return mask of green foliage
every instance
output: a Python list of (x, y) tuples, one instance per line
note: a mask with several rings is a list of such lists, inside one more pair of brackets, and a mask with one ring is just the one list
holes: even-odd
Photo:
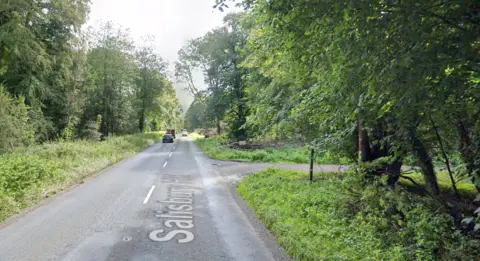
[[(424, 1), (315, 1), (309, 0), (291, 1), (281, 0), (277, 1), (259, 0), (229, 1), (218, 0), (216, 7), (223, 9), (227, 2), (240, 2), (247, 11), (242, 25), (248, 35), (241, 66), (248, 72), (243, 76), (248, 107), (251, 111), (246, 126), (260, 136), (272, 136), (281, 139), (301, 139), (320, 149), (365, 162), (383, 162), (374, 173), (396, 166), (388, 175), (399, 176), (400, 165), (407, 160), (420, 167), (427, 187), (434, 195), (439, 193), (434, 161), (439, 158), (441, 166), (449, 168), (453, 179), (466, 175), (480, 189), (479, 115), (480, 111), (478, 86), (480, 77), (478, 65), (480, 22), (477, 3), (469, 1), (458, 2), (434, 0)], [(461, 154), (461, 162), (451, 160), (457, 152)], [(383, 158), (392, 159), (388, 164)]]
[(88, 101), (82, 117), (82, 127), (86, 128), (101, 115), (100, 130), (103, 136), (127, 134), (147, 130), (176, 127), (180, 121), (179, 103), (175, 95), (175, 91), (171, 82), (167, 79), (165, 74), (166, 64), (160, 56), (154, 52), (152, 38), (148, 38), (140, 47), (133, 46), (133, 41), (126, 30), (117, 27), (110, 23), (105, 23), (99, 31), (94, 33), (94, 47), (87, 55), (90, 73), (90, 85), (88, 89)]
[(62, 139), (66, 141), (70, 141), (74, 138), (75, 128), (74, 124), (71, 122), (69, 122), (66, 127), (63, 131), (62, 135)]
[(155, 114), (160, 114), (161, 112), (158, 107), (158, 98), (162, 96), (161, 93), (166, 89), (164, 85), (168, 82), (165, 79), (164, 73), (166, 66), (166, 64), (161, 57), (154, 53), (153, 38), (147, 40), (147, 42), (136, 51), (135, 56), (138, 68), (138, 75), (135, 81), (137, 99), (136, 104), (139, 124), (137, 125), (141, 133), (146, 129), (147, 122), (155, 120)]
[(182, 109), (176, 96), (175, 88), (171, 82), (165, 79), (163, 86), (163, 91), (162, 95), (155, 100), (153, 109), (149, 112), (149, 119), (154, 119), (151, 121), (155, 121), (159, 130), (171, 129), (172, 128), (179, 129), (182, 121), (181, 115)]
[(28, 108), (24, 103), (24, 99), (20, 98), (16, 99), (7, 93), (2, 85), (0, 85), (0, 152), (10, 149), (14, 147), (28, 145), (34, 142), (34, 127), (29, 121)]
[(76, 49), (78, 30), (87, 18), (89, 0), (73, 1), (50, 1), (14, 0), (0, 2), (0, 82), (4, 84), (7, 91), (16, 96), (25, 96), (25, 103), (36, 110), (40, 111), (45, 122), (37, 121), (42, 128), (37, 131), (42, 132), (38, 140), (55, 137), (68, 122), (68, 118), (74, 115), (78, 103), (68, 99), (75, 95), (78, 73), (71, 71), (81, 59)]
[[(248, 162), (269, 162), (280, 163), (303, 164), (308, 164), (310, 161), (310, 152), (307, 147), (295, 146), (269, 147), (261, 149), (247, 150), (233, 149), (225, 145), (229, 140), (224, 136), (215, 136), (207, 139), (200, 138), (195, 140), (204, 153), (210, 157), (215, 159), (243, 161)], [(316, 156), (315, 163), (320, 164), (349, 164), (348, 160), (344, 158), (338, 157), (330, 153), (324, 153)]]
[[(188, 126), (200, 125), (195, 121), (200, 121), (202, 126), (211, 127), (215, 126), (220, 131), (221, 122), (225, 121), (230, 125), (229, 134), (232, 139), (248, 139), (247, 130), (245, 125), (249, 110), (246, 104), (246, 99), (244, 78), (247, 72), (239, 66), (245, 58), (244, 48), (246, 43), (247, 30), (241, 22), (244, 15), (243, 13), (225, 15), (224, 25), (209, 32), (202, 37), (192, 40), (179, 51), (179, 60), (176, 64), (176, 78), (187, 84), (188, 88), (194, 96), (196, 102), (191, 106), (195, 106), (186, 120)], [(194, 69), (202, 69), (208, 89), (202, 92), (193, 84), (192, 73)]]
[(56, 143), (51, 143), (12, 150), (11, 152), (0, 155), (0, 221), (48, 196), (79, 182), (89, 175), (97, 172), (152, 145), (157, 141), (161, 140), (163, 133), (147, 133), (118, 137), (112, 137), (103, 142), (91, 141), (79, 141)]
[[(134, 46), (128, 31), (118, 27), (109, 22), (100, 25), (98, 29), (81, 30), (86, 21), (89, 9), (90, 0), (68, 1), (47, 1), (14, 0), (0, 2), (0, 81), (3, 85), (2, 96), (5, 91), (14, 99), (19, 98), (17, 108), (23, 106), (28, 107), (28, 117), (23, 117), (10, 108), (12, 114), (4, 117), (19, 117), (30, 125), (22, 127), (26, 133), (33, 130), (35, 141), (39, 143), (61, 139), (68, 140), (78, 138), (99, 139), (99, 131), (102, 136), (130, 134), (148, 129), (152, 122), (156, 122), (155, 128), (179, 124), (178, 101), (175, 96), (172, 84), (165, 75), (165, 64), (160, 56), (153, 51), (152, 38), (139, 46)], [(19, 142), (18, 135), (13, 135), (11, 140), (4, 141), (12, 148), (26, 142)], [(101, 114), (100, 129), (93, 126)], [(0, 150), (5, 149), (5, 142), (1, 140)]]
[(207, 105), (204, 104), (200, 99), (198, 95), (197, 95), (192, 103), (188, 109), (185, 116), (185, 128), (192, 130), (203, 128), (210, 127), (208, 123), (204, 120), (205, 118), (205, 114)]
[(102, 25), (98, 31), (93, 33), (95, 40), (91, 50), (87, 53), (87, 59), (90, 77), (91, 89), (88, 94), (88, 99), (83, 117), (84, 122), (96, 120), (97, 115), (102, 115), (102, 120), (100, 128), (100, 132), (105, 136), (115, 134), (119, 135), (123, 134), (132, 133), (139, 129), (136, 120), (135, 95), (130, 90), (134, 89), (134, 80), (136, 67), (134, 58), (131, 54), (134, 48), (133, 41), (124, 29), (115, 27), (112, 23), (107, 23)]
[[(459, 191), (461, 197), (467, 200), (471, 200), (475, 198), (478, 193), (474, 184), (470, 180), (466, 179), (456, 180), (456, 185)], [(452, 189), (452, 184), (448, 172), (444, 171), (437, 171), (437, 177), (440, 189), (446, 194), (454, 194), (454, 191)], [(418, 185), (425, 186), (425, 182), (421, 173), (416, 172), (414, 173), (404, 174), (403, 176), (411, 178), (414, 180), (416, 184), (413, 183), (409, 180), (401, 178), (399, 183), (406, 186), (410, 186), (414, 188)]]
[(316, 179), (311, 185), (308, 181), (308, 173), (273, 169), (269, 169), (249, 176), (238, 186), (238, 191), (275, 236), (277, 240), (295, 260), (441, 260), (476, 260), (480, 253), (479, 240), (461, 234), (455, 230), (452, 218), (428, 198), (409, 193), (401, 188), (392, 190), (376, 183), (365, 187), (360, 179), (350, 174), (326, 173), (315, 174)]

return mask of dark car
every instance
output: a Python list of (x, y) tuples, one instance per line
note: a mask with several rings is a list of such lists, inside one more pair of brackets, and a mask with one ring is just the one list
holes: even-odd
[(162, 140), (163, 143), (173, 143), (174, 141), (174, 139), (172, 135), (170, 134), (165, 134)]

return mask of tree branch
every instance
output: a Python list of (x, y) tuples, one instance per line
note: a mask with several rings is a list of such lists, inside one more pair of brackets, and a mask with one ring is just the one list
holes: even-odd
[(440, 147), (440, 149), (446, 165), (452, 185), (452, 187), (458, 200), (459, 198), (460, 200), (460, 195), (456, 186), (456, 182), (455, 181), (452, 173), (448, 156), (446, 154), (443, 144), (443, 142), (439, 133), (437, 127), (434, 122), (432, 117), (430, 115), (430, 120), (432, 124), (433, 129), (438, 140)]

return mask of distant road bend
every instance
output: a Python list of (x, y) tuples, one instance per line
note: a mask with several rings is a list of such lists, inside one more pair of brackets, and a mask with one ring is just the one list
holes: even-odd
[(242, 260), (252, 260), (265, 261), (274, 260), (275, 250), (264, 241), (235, 200), (229, 188), (212, 166), (212, 161), (203, 154), (190, 137), (181, 137), (172, 144), (159, 143), (89, 180), (83, 184), (55, 198), (25, 215), (12, 220), (0, 230), (0, 261), (7, 261), (131, 261), (171, 261), (194, 260), (199, 261)]

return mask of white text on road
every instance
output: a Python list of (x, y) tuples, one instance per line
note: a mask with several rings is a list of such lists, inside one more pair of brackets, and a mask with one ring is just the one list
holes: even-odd
[[(183, 244), (191, 242), (195, 237), (193, 233), (194, 232), (189, 230), (194, 228), (194, 216), (193, 218), (195, 186), (194, 183), (190, 176), (186, 176), (164, 175), (162, 178), (162, 183), (166, 185), (167, 192), (167, 198), (156, 202), (163, 204), (163, 209), (156, 211), (157, 213), (154, 217), (165, 219), (163, 223), (164, 227), (154, 230), (149, 233), (150, 240), (158, 242), (165, 242), (170, 241), (176, 237), (176, 235), (181, 235), (184, 237), (178, 238), (177, 236), (177, 243)], [(168, 231), (168, 227), (173, 230)]]

